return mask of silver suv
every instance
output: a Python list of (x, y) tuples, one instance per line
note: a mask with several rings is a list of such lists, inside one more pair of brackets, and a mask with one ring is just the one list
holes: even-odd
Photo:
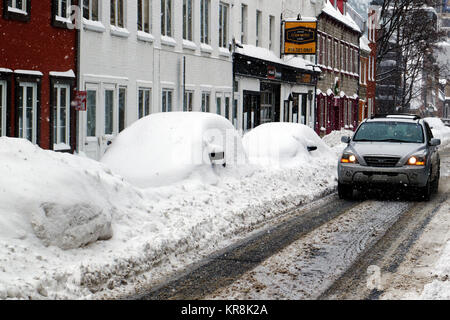
[(373, 117), (362, 122), (352, 138), (348, 137), (342, 137), (341, 141), (348, 144), (339, 160), (338, 167), (338, 191), (340, 199), (347, 199), (352, 198), (354, 188), (362, 189), (392, 186), (411, 187), (418, 191), (418, 198), (428, 201), (432, 192), (438, 189), (440, 173), (440, 160), (438, 147), (441, 143), (440, 139), (435, 139), (427, 122), (415, 115), (384, 115)]

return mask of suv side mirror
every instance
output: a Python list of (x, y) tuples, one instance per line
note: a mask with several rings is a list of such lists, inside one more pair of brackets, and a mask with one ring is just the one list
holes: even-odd
[(431, 138), (429, 145), (432, 146), (437, 146), (441, 145), (441, 141), (442, 140), (433, 138), (432, 140)]
[(344, 143), (348, 144), (349, 142), (350, 144), (351, 138), (348, 136), (342, 136), (341, 138), (341, 142)]

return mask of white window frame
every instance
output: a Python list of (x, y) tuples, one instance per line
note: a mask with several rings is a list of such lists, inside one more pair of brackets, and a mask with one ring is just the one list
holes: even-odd
[(271, 15), (269, 15), (269, 50), (274, 50), (275, 32), (275, 16)]
[(246, 4), (242, 4), (241, 7), (241, 43), (243, 44), (247, 44), (248, 42), (248, 7)]
[(258, 10), (256, 10), (256, 30), (255, 28), (256, 37), (255, 44), (256, 42), (256, 47), (260, 47), (262, 43), (262, 11)]
[[(102, 135), (107, 136), (112, 136), (117, 134), (118, 132), (118, 91), (115, 84), (105, 84), (102, 91), (103, 95), (103, 130)], [(112, 119), (112, 132), (107, 132), (106, 129), (107, 129), (106, 122), (107, 117), (106, 106), (106, 92), (108, 91), (112, 91), (112, 115), (111, 113)]]
[[(150, 0), (138, 0), (137, 11), (138, 15), (137, 16), (137, 27), (138, 31), (150, 34), (152, 33), (152, 1)], [(145, 30), (145, 26), (147, 22), (148, 24), (148, 31)], [(146, 12), (146, 2), (148, 5), (148, 12)], [(139, 11), (139, 3), (141, 4), (140, 7), (140, 13)], [(141, 16), (139, 19), (139, 13)]]
[(62, 13), (62, 0), (57, 0), (57, 8), (56, 17), (59, 18), (63, 19), (64, 21), (69, 19), (71, 15), (71, 0), (66, 0), (66, 15), (65, 17)]
[(200, 13), (201, 11), (200, 20), (200, 27), (201, 43), (208, 44), (210, 44), (211, 40), (210, 33), (210, 23), (211, 5), (211, 1), (209, 0), (201, 0), (201, 4)]
[[(83, 17), (88, 20), (93, 21), (100, 21), (101, 19), (101, 1), (97, 0), (83, 0)], [(94, 2), (96, 3), (97, 11), (97, 16), (95, 20), (92, 14)], [(88, 18), (84, 17), (85, 12), (84, 11), (85, 7), (84, 2), (87, 1), (88, 1)]]
[(7, 82), (5, 81), (0, 80), (0, 136), (6, 136), (6, 129), (7, 123), (6, 119), (7, 97)]
[[(70, 149), (70, 85), (66, 84), (55, 84), (53, 89), (56, 90), (56, 95), (54, 98), (54, 104), (52, 111), (53, 113), (56, 106), (56, 114), (53, 119), (54, 125), (53, 130), (57, 130), (53, 132), (54, 146), (54, 150), (61, 149), (56, 146), (59, 144), (66, 144)], [(61, 121), (60, 122), (61, 116), (61, 89), (66, 89), (65, 108), (65, 112), (66, 116), (65, 121), (65, 140), (63, 141), (61, 137), (60, 131)]]
[(27, 0), (22, 0), (22, 6), (18, 8), (18, 4), (17, 0), (10, 0), (11, 1), (11, 5), (9, 5), (9, 0), (8, 2), (8, 11), (11, 12), (18, 13), (26, 15), (28, 15), (27, 6)]
[(94, 119), (93, 123), (94, 127), (94, 135), (89, 135), (88, 128), (89, 130), (89, 119), (90, 111), (89, 109), (90, 107), (88, 102), (89, 98), (89, 94), (87, 94), (86, 109), (87, 107), (86, 114), (86, 123), (85, 134), (87, 138), (90, 137), (97, 137), (99, 132), (98, 119), (99, 115), (100, 95), (100, 89), (98, 84), (90, 83), (86, 83), (85, 88), (85, 89), (87, 93), (90, 91), (95, 93), (95, 112), (93, 113)]
[(196, 93), (192, 90), (186, 90), (184, 94), (183, 107), (183, 112), (192, 112), (194, 107), (194, 93)]
[(22, 130), (20, 130), (20, 123), (18, 124), (19, 128), (19, 138), (27, 139), (24, 134), (28, 128), (26, 126), (27, 122), (26, 111), (27, 92), (26, 88), (33, 88), (32, 109), (32, 136), (30, 141), (35, 144), (37, 143), (37, 90), (38, 88), (36, 83), (28, 82), (19, 82), (19, 91), (18, 95), (23, 94), (22, 99)]
[(194, 0), (183, 0), (183, 39), (190, 41), (193, 41), (194, 37)]
[[(127, 86), (119, 86), (117, 92), (117, 133), (118, 133), (125, 129), (127, 125), (127, 108), (128, 94), (128, 90)], [(125, 96), (123, 102), (124, 100), (123, 113), (123, 127), (121, 130), (120, 125), (121, 116), (120, 112), (121, 106), (121, 101), (120, 97), (121, 91), (124, 91)]]
[(174, 9), (172, 0), (162, 0), (161, 5), (161, 35), (163, 36), (172, 37), (173, 33), (173, 11)]
[[(211, 92), (209, 91), (203, 91), (202, 94), (201, 111), (204, 112), (210, 112), (211, 110)], [(207, 102), (208, 100), (208, 104), (206, 104), (206, 100)], [(205, 101), (205, 105), (204, 103)], [(207, 97), (207, 100), (206, 99)]]
[(227, 48), (228, 44), (229, 30), (228, 31), (229, 22), (230, 8), (229, 4), (223, 2), (219, 2), (219, 47), (223, 48)]
[[(114, 26), (118, 28), (126, 28), (126, 0), (109, 0), (111, 1), (110, 10), (115, 10), (110, 12), (110, 25)], [(119, 16), (119, 11), (120, 5), (122, 5), (122, 16)], [(112, 21), (112, 16), (114, 13), (114, 21)]]
[[(152, 109), (152, 88), (148, 87), (139, 87), (138, 89), (137, 96), (138, 108), (137, 113), (137, 117), (138, 119), (142, 118), (151, 114)], [(148, 115), (145, 111), (145, 99), (146, 93), (148, 96), (148, 104), (149, 102), (148, 109)], [(142, 93), (142, 105), (140, 99), (141, 95), (141, 91)]]
[[(161, 94), (161, 112), (169, 112), (173, 111), (173, 110), (174, 90), (171, 88), (163, 88)], [(166, 110), (164, 110), (164, 105), (166, 105)], [(168, 102), (170, 101), (170, 105)]]
[[(221, 92), (217, 92), (216, 95), (215, 104), (216, 102), (216, 114), (221, 115), (223, 115), (224, 114), (223, 109), (223, 93)], [(219, 103), (220, 101), (220, 105)]]

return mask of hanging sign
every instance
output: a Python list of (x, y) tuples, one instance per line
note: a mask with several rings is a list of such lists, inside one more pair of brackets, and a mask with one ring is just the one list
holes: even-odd
[(285, 21), (284, 24), (284, 54), (293, 54), (312, 55), (316, 55), (317, 37), (317, 21)]
[(74, 99), (72, 103), (76, 111), (86, 111), (86, 104), (87, 92), (85, 91), (77, 91), (76, 90)]

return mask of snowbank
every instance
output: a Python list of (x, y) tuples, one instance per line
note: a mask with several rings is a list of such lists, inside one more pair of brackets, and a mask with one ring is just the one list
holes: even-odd
[(334, 191), (336, 186), (336, 158), (321, 158), (295, 167), (276, 170), (258, 166), (237, 170), (227, 167), (214, 173), (217, 178), (213, 185), (192, 176), (167, 186), (142, 189), (132, 185), (114, 173), (104, 164), (74, 155), (45, 151), (21, 139), (0, 138), (0, 174), (2, 178), (0, 188), (0, 299), (48, 299), (109, 298), (132, 293), (141, 286), (155, 285), (162, 279), (218, 250), (279, 219), (293, 208)]
[(225, 152), (225, 158), (226, 166), (230, 168), (246, 164), (246, 160), (242, 145), (241, 139), (231, 123), (225, 118), (211, 113), (193, 112), (172, 112), (153, 114), (139, 120), (119, 134), (115, 139), (101, 161), (118, 174), (122, 176), (131, 183), (140, 187), (154, 187), (172, 184), (194, 176), (207, 183), (212, 183), (217, 180), (212, 168), (209, 153), (214, 152)]
[[(269, 123), (258, 126), (243, 136), (243, 144), (251, 164), (274, 167), (298, 167), (308, 169), (311, 163), (321, 158), (329, 158), (332, 154), (330, 149), (311, 128), (301, 124), (291, 123)], [(308, 151), (306, 147), (317, 147), (316, 151)]]
[(441, 139), (441, 146), (444, 147), (450, 144), (450, 127), (445, 126), (445, 125), (440, 118), (434, 117), (431, 117), (423, 119), (431, 126), (432, 131), (435, 138)]
[(329, 134), (323, 137), (323, 141), (336, 153), (340, 155), (340, 153), (344, 150), (347, 145), (347, 144), (341, 142), (341, 137), (346, 136), (354, 137), (353, 136), (354, 132), (350, 130), (342, 129), (339, 131), (333, 131)]
[(69, 249), (82, 246), (100, 239), (106, 239), (112, 237), (111, 220), (111, 213), (116, 209), (101, 188), (108, 188), (113, 189), (115, 184), (121, 184), (120, 180), (112, 177), (108, 169), (93, 161), (53, 152), (45, 151), (25, 140), (20, 139), (0, 138), (0, 175), (2, 183), (0, 189), (0, 239), (25, 239), (36, 236), (46, 245), (53, 245), (65, 249)]

